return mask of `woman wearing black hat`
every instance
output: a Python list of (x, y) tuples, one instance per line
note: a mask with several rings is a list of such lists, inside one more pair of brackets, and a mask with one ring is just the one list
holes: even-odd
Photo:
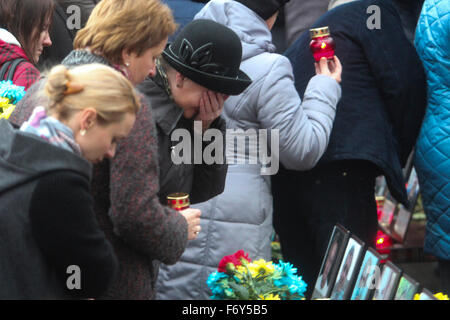
[[(274, 24), (279, 10), (288, 0), (210, 0), (194, 19), (211, 19), (232, 29), (239, 37), (242, 47), (241, 69), (252, 78), (252, 82), (242, 94), (230, 97), (224, 104), (224, 114), (229, 132), (266, 132), (271, 141), (266, 143), (258, 136), (258, 149), (250, 146), (248, 154), (241, 154), (239, 145), (231, 150), (228, 146), (233, 145), (230, 134), (227, 144), (228, 170), (224, 192), (209, 201), (194, 206), (202, 210), (201, 232), (196, 240), (189, 243), (179, 262), (173, 266), (165, 266), (160, 270), (157, 291), (157, 299), (207, 299), (212, 295), (206, 284), (209, 274), (216, 270), (221, 258), (242, 249), (253, 259), (271, 260), (272, 212), (272, 202), (270, 174), (275, 174), (278, 159), (272, 155), (279, 151), (279, 162), (292, 169), (303, 170), (313, 167), (320, 158), (326, 148), (331, 131), (338, 101), (341, 95), (340, 81), (341, 71), (339, 60), (335, 58), (330, 69), (326, 60), (316, 64), (317, 75), (311, 78), (309, 86), (302, 102), (295, 87), (291, 64), (287, 58), (275, 53), (270, 30)], [(272, 166), (266, 170), (264, 158), (253, 159), (251, 150), (257, 150), (259, 155), (265, 147), (271, 151)], [(278, 147), (272, 143), (278, 131)], [(227, 54), (232, 50), (224, 49)]]
[[(242, 53), (242, 48), (238, 37), (231, 29), (210, 20), (197, 20), (190, 23), (179, 33), (174, 42), (167, 46), (157, 63), (157, 71), (155, 76), (144, 81), (139, 87), (148, 98), (152, 107), (157, 126), (160, 174), (160, 187), (159, 196), (161, 202), (165, 202), (168, 195), (177, 192), (189, 193), (192, 204), (206, 201), (223, 192), (227, 168), (224, 157), (211, 164), (203, 159), (203, 152), (212, 142), (200, 142), (200, 153), (196, 155), (195, 135), (202, 141), (202, 133), (209, 129), (215, 129), (221, 131), (221, 137), (225, 137), (226, 129), (225, 120), (220, 116), (224, 102), (230, 95), (238, 95), (251, 84), (250, 78), (239, 69)], [(182, 156), (184, 160), (180, 164), (175, 158), (179, 152), (180, 141), (175, 137), (177, 132), (186, 132), (190, 138), (191, 154)], [(197, 121), (197, 128), (193, 125)]]

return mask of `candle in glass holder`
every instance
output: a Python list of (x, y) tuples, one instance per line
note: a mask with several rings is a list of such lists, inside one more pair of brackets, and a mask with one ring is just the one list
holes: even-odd
[(185, 193), (172, 193), (167, 196), (168, 206), (175, 210), (180, 211), (181, 211), (190, 207), (190, 205), (189, 194)]
[(310, 35), (311, 37), (310, 48), (316, 62), (319, 62), (322, 57), (329, 59), (333, 59), (335, 52), (335, 43), (334, 39), (330, 36), (329, 27), (322, 27), (320, 28), (310, 29)]

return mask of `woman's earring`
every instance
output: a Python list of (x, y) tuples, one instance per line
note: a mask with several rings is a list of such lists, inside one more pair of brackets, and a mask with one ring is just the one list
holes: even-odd
[(80, 134), (81, 136), (85, 136), (86, 132), (86, 129), (82, 129), (81, 131), (80, 129)]
[(128, 67), (130, 67), (130, 63), (129, 62), (125, 62), (125, 66)]

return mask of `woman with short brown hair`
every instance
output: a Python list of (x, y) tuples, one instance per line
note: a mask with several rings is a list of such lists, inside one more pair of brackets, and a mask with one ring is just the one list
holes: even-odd
[(135, 85), (143, 81), (146, 76), (155, 72), (154, 60), (160, 53), (150, 56), (151, 70), (144, 69), (130, 70), (134, 67), (130, 65), (133, 58), (144, 57), (147, 51), (152, 48), (159, 48), (164, 49), (168, 36), (174, 32), (176, 27), (171, 11), (167, 6), (158, 1), (139, 0), (129, 1), (109, 1), (103, 0), (93, 10), (84, 28), (77, 33), (74, 43), (74, 50), (88, 50), (103, 57), (109, 62), (122, 70)]

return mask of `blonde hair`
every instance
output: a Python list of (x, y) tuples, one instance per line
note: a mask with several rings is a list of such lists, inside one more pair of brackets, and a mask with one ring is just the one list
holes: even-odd
[(74, 49), (80, 49), (89, 48), (93, 53), (97, 52), (101, 54), (110, 62), (114, 64), (123, 64), (122, 51), (125, 49), (135, 53), (140, 56), (148, 49), (158, 45), (175, 31), (177, 27), (171, 9), (166, 5), (157, 0), (102, 0), (93, 10), (84, 28), (78, 31), (74, 43)]
[(141, 106), (138, 94), (129, 80), (126, 79), (122, 74), (108, 66), (100, 64), (88, 64), (69, 69), (62, 65), (55, 66), (50, 71), (47, 77), (47, 81), (42, 92), (49, 98), (47, 110), (50, 114), (56, 114), (60, 120), (66, 120), (70, 118), (73, 113), (89, 108), (94, 108), (97, 112), (97, 120), (103, 125), (119, 121), (124, 117), (125, 113), (131, 113), (136, 115)]

